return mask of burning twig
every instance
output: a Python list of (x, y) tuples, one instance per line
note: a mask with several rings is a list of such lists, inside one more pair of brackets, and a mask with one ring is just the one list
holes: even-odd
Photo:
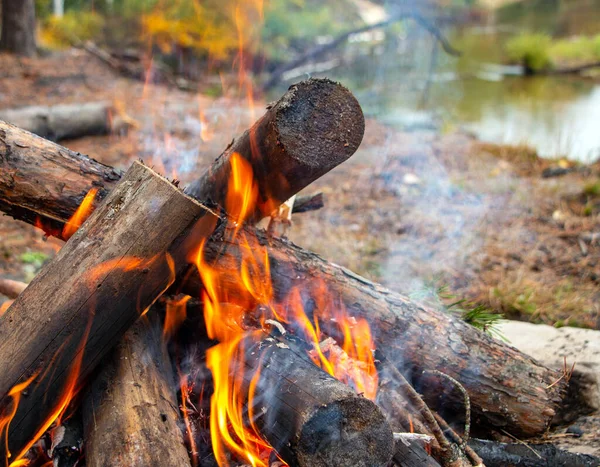
[(478, 455), (470, 446), (463, 444), (463, 440), (448, 424), (440, 415), (434, 412), (434, 416), (436, 420), (444, 431), (446, 433), (452, 438), (454, 442), (460, 445), (463, 450), (474, 466), (483, 467), (483, 461)]
[(462, 453), (451, 444), (445, 436), (434, 416), (432, 412), (421, 397), (407, 380), (402, 373), (395, 368), (392, 364), (388, 363), (386, 358), (381, 354), (380, 359), (385, 371), (388, 371), (399, 384), (401, 390), (422, 417), (429, 431), (437, 441), (440, 447), (441, 460), (444, 466), (465, 466), (467, 461), (463, 458)]

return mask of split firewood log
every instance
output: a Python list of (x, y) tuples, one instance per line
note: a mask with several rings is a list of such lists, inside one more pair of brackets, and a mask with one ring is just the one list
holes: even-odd
[[(2, 413), (10, 419), (6, 443), (0, 444), (0, 458), (7, 458), (10, 449), (14, 459), (24, 455), (32, 442), (50, 426), (97, 364), (139, 316), (167, 289), (186, 262), (185, 258), (190, 247), (184, 242), (189, 234), (198, 242), (211, 231), (218, 218), (198, 202), (186, 196), (171, 183), (136, 161), (120, 183), (65, 245), (54, 259), (47, 264), (0, 318), (0, 400)], [(20, 396), (26, 388), (28, 397)]]
[(162, 328), (154, 306), (146, 316), (138, 320), (120, 341), (117, 346), (100, 366), (98, 375), (93, 379), (83, 401), (86, 465), (93, 467), (136, 465), (186, 467), (191, 465), (184, 441), (180, 423), (179, 405), (175, 393), (176, 382), (173, 368), (162, 337)]

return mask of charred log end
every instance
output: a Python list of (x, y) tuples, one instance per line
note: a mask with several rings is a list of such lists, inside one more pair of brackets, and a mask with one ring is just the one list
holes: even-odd
[(319, 407), (304, 426), (295, 447), (298, 465), (309, 466), (360, 466), (385, 465), (393, 455), (394, 442), (392, 433), (383, 415), (377, 406), (369, 400), (362, 397), (357, 396), (341, 400)]
[(299, 166), (313, 169), (313, 178), (318, 178), (346, 160), (357, 150), (362, 140), (365, 129), (364, 115), (358, 102), (351, 92), (343, 86), (328, 79), (310, 79), (292, 86), (275, 107), (276, 112), (275, 121), (278, 141), (290, 158)]

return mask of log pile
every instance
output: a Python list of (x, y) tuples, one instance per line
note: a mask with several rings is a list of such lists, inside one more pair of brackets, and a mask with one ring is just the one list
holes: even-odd
[[(281, 460), (292, 466), (419, 465), (483, 465), (479, 457), (440, 415), (484, 431), (503, 430), (520, 437), (538, 436), (548, 428), (564, 397), (567, 378), (444, 312), (423, 307), (291, 243), (259, 231), (252, 225), (349, 157), (358, 149), (365, 129), (360, 105), (345, 88), (328, 80), (310, 80), (293, 86), (253, 127), (233, 142), (205, 173), (183, 190), (136, 161), (126, 174), (0, 121), (0, 204), (2, 211), (68, 242), (0, 318), (0, 428), (8, 440), (0, 445), (0, 456), (9, 461), (31, 455), (36, 442), (67, 423), (74, 408), (82, 407), (85, 461), (89, 465), (204, 465), (249, 463), (248, 454), (236, 450), (248, 434), (268, 454), (255, 465), (268, 465)], [(343, 354), (344, 333), (339, 320), (318, 303), (322, 285), (351, 323), (366, 322), (374, 335), (376, 374), (368, 374), (379, 386), (379, 396), (370, 400), (327, 368), (320, 345), (328, 336), (334, 351)], [(223, 381), (232, 381), (240, 426), (221, 425), (215, 413)], [(238, 188), (234, 168), (237, 163), (249, 168), (253, 181), (250, 206), (232, 205), (230, 194)], [(72, 228), (74, 214), (91, 189), (95, 195), (88, 205), (92, 215)], [(222, 451), (213, 439), (214, 458), (208, 445), (218, 430), (235, 430)], [(464, 393), (448, 389), (448, 377), (466, 392), (472, 415), (464, 420)], [(221, 350), (234, 345), (235, 358), (220, 368)], [(304, 309), (305, 324), (289, 317), (292, 303)], [(247, 256), (258, 252), (266, 263), (256, 268), (247, 265)], [(320, 197), (309, 197), (301, 206), (319, 207)], [(217, 323), (207, 321), (217, 307), (223, 313)], [(429, 436), (427, 440), (402, 433), (414, 430)], [(218, 282), (208, 282), (207, 271), (217, 271)], [(233, 328), (241, 330), (232, 341)]]

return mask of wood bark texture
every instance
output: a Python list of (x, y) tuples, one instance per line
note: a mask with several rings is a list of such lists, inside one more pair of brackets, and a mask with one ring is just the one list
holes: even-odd
[(154, 309), (133, 325), (102, 364), (99, 372), (92, 381), (83, 402), (84, 426), (86, 453), (86, 465), (92, 467), (129, 466), (162, 466), (187, 467), (191, 465), (179, 423), (180, 417), (175, 388), (177, 387), (172, 365), (162, 339), (159, 320)]
[(14, 399), (8, 394), (16, 385), (32, 378), (27, 397), (22, 397), (10, 425), (8, 436), (8, 447), (0, 444), (0, 458), (5, 458), (7, 448), (17, 457), (51, 414), (61, 406), (71, 389), (79, 386), (104, 356), (146, 308), (152, 304), (168, 287), (181, 267), (185, 265), (185, 256), (190, 247), (183, 240), (189, 236), (201, 242), (206, 221), (206, 234), (211, 232), (216, 220), (203, 206), (182, 193), (168, 181), (136, 161), (118, 186), (19, 296), (0, 320), (0, 404), (10, 406)]
[[(567, 384), (558, 371), (549, 369), (512, 347), (489, 336), (448, 313), (420, 305), (403, 296), (353, 273), (283, 239), (270, 238), (260, 231), (246, 229), (246, 235), (257, 238), (258, 243), (268, 251), (272, 282), (276, 301), (283, 301), (294, 287), (305, 292), (305, 308), (311, 309), (310, 283), (326, 284), (329, 291), (352, 316), (365, 318), (373, 328), (374, 338), (387, 360), (407, 376), (410, 382), (437, 408), (463, 410), (463, 395), (441, 378), (422, 374), (427, 370), (439, 370), (459, 381), (468, 391), (473, 411), (473, 425), (481, 424), (504, 429), (517, 436), (534, 436), (545, 431), (560, 405)], [(221, 270), (232, 270), (240, 265), (241, 247), (228, 240), (229, 236), (221, 228), (216, 230), (205, 247), (206, 260)], [(184, 288), (191, 296), (199, 296), (202, 285), (197, 275), (190, 274)], [(333, 337), (339, 337), (339, 330), (334, 320), (320, 319), (321, 331)], [(223, 286), (228, 290), (236, 291), (236, 283), (226, 284), (230, 276), (223, 275)]]

